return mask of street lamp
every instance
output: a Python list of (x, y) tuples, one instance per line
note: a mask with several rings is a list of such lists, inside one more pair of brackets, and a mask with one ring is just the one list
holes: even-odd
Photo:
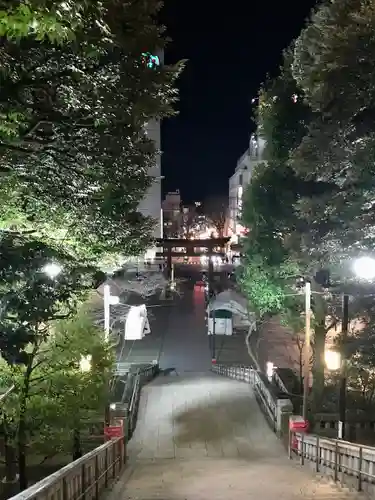
[(92, 356), (90, 355), (86, 355), (88, 356), (81, 356), (81, 359), (79, 364), (80, 370), (82, 373), (86, 373), (91, 371), (92, 365)]
[[(346, 404), (347, 376), (347, 354), (346, 349), (348, 336), (349, 322), (349, 295), (345, 293), (343, 297), (341, 339), (341, 365), (340, 382), (339, 405), (339, 418), (338, 439), (345, 439)], [(353, 265), (353, 270), (356, 276), (361, 279), (370, 281), (375, 278), (375, 259), (367, 256), (363, 256), (354, 260)]]
[(307, 421), (308, 409), (309, 382), (310, 374), (310, 355), (311, 333), (311, 284), (307, 279), (304, 283), (305, 299), (305, 333), (304, 356), (304, 371), (303, 380), (304, 384), (303, 391), (303, 401), (302, 414), (304, 421)]
[(326, 350), (325, 349), (324, 357), (326, 366), (329, 371), (338, 371), (341, 367), (341, 353), (338, 351), (330, 349)]
[(105, 340), (107, 341), (109, 340), (110, 330), (110, 305), (115, 305), (119, 304), (120, 297), (113, 295), (111, 295), (110, 290), (110, 285), (106, 284), (105, 283), (103, 291), (104, 309), (104, 320)]
[(54, 279), (61, 273), (62, 269), (62, 268), (59, 264), (51, 262), (51, 263), (46, 264), (42, 269), (42, 272), (46, 274), (49, 278)]
[(353, 264), (353, 269), (356, 276), (362, 279), (367, 280), (373, 280), (375, 277), (375, 259), (367, 256), (363, 256), (355, 260)]

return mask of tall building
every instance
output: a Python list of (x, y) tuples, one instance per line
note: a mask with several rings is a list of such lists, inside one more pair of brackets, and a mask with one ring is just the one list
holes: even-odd
[(255, 166), (260, 162), (264, 161), (263, 157), (265, 141), (256, 134), (252, 134), (249, 142), (249, 146), (239, 159), (234, 173), (229, 180), (229, 199), (228, 236), (231, 236), (233, 243), (237, 243), (240, 236), (244, 234), (244, 229), (239, 221), (241, 217), (244, 191), (251, 180), (252, 173)]
[[(161, 200), (161, 155), (158, 154), (155, 164), (148, 172), (150, 176), (154, 178), (154, 181), (148, 190), (139, 206), (139, 211), (146, 216), (152, 217), (155, 221), (154, 228), (152, 235), (155, 238), (159, 238), (163, 237), (162, 211)], [(155, 143), (155, 147), (157, 151), (160, 151), (161, 145), (161, 120), (155, 119), (145, 125), (145, 130), (148, 137)], [(155, 254), (156, 249), (155, 248), (147, 250), (145, 257), (147, 259), (153, 259)], [(160, 64), (163, 64), (164, 60), (164, 54), (160, 52), (159, 57)]]
[(175, 238), (180, 236), (182, 221), (182, 202), (180, 192), (178, 189), (176, 191), (167, 193), (162, 203), (163, 227), (164, 237)]
[[(154, 238), (158, 238), (162, 237), (161, 188), (161, 161), (160, 154), (158, 154), (154, 166), (150, 169), (148, 173), (154, 180), (151, 186), (145, 194), (145, 196), (139, 206), (140, 213), (153, 218), (155, 222), (154, 230), (152, 235)], [(160, 135), (160, 120), (153, 120), (147, 124), (146, 131), (149, 138), (154, 141), (156, 150), (160, 151), (161, 140)]]

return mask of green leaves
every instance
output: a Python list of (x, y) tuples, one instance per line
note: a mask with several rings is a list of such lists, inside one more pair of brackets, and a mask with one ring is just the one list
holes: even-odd
[[(83, 267), (77, 268), (77, 262), (68, 255), (35, 239), (33, 233), (27, 236), (14, 233), (2, 233), (0, 241), (0, 289), (1, 303), (0, 326), (0, 350), (4, 358), (10, 362), (23, 362), (23, 352), (29, 343), (37, 342), (40, 336), (45, 337), (48, 333), (47, 323), (57, 317), (69, 316), (74, 308), (77, 301), (83, 298), (85, 291), (92, 286), (92, 271)], [(51, 263), (57, 263), (61, 268), (61, 273), (54, 277), (49, 277), (44, 268)]]
[(4, 1), (0, 2), (0, 7), (4, 8), (0, 12), (0, 36), (19, 42), (23, 39), (28, 37), (40, 41), (47, 41), (53, 44), (60, 45), (76, 38), (85, 24), (90, 18), (90, 14), (95, 11), (102, 23), (97, 24), (102, 26), (102, 32), (108, 31), (102, 17), (105, 11), (99, 2), (91, 2), (66, 0), (57, 2), (53, 2), (46, 0), (22, 0), (19, 2), (14, 2), (15, 6), (9, 8), (9, 2)]
[[(375, 3), (362, 0), (344, 0), (321, 3), (313, 12), (310, 21), (285, 56), (279, 77), (270, 80), (260, 92), (258, 115), (258, 131), (266, 141), (265, 156), (266, 164), (257, 166), (246, 195), (242, 223), (250, 229), (245, 242), (246, 254), (245, 267), (242, 274), (242, 286), (260, 317), (278, 313), (295, 332), (301, 328), (301, 301), (297, 298), (289, 297), (293, 274), (312, 278), (318, 269), (330, 269), (332, 281), (338, 283), (337, 292), (353, 285), (352, 260), (362, 255), (374, 255), (374, 204), (375, 194), (374, 171), (375, 146), (374, 117), (375, 88), (372, 68), (375, 45), (374, 25), (375, 21)], [(315, 393), (321, 394), (324, 372), (323, 356), (328, 325), (339, 323), (341, 313), (335, 294), (326, 294), (313, 278), (314, 384), (320, 386)], [(350, 312), (365, 328), (352, 363), (363, 364), (366, 373), (359, 374), (363, 382), (373, 368), (372, 351), (365, 339), (372, 338), (374, 312), (366, 301), (351, 302)], [(369, 290), (357, 280), (355, 293), (366, 294)]]
[[(71, 453), (71, 435), (76, 425), (83, 431), (87, 432), (88, 421), (102, 420), (106, 400), (108, 383), (113, 364), (111, 353), (103, 338), (102, 332), (92, 325), (83, 308), (78, 315), (68, 320), (56, 321), (50, 326), (49, 335), (45, 340), (39, 338), (40, 344), (33, 357), (29, 389), (26, 395), (26, 417), (28, 446), (32, 455), (52, 456), (56, 453)], [(11, 366), (0, 359), (0, 379), (5, 388), (15, 384), (16, 388), (12, 395), (3, 402), (2, 414), (9, 422), (13, 422), (12, 428), (7, 429), (17, 434), (20, 398), (24, 387), (26, 372), (25, 366)], [(80, 372), (80, 360), (83, 355), (90, 355), (92, 360), (90, 372)]]

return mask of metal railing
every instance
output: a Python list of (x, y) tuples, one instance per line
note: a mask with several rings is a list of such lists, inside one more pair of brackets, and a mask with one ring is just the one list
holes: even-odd
[(358, 491), (369, 491), (373, 492), (375, 489), (375, 448), (356, 444), (350, 442), (320, 437), (318, 435), (298, 433), (291, 432), (289, 443), (289, 457), (298, 456), (302, 466), (307, 462), (313, 464), (316, 472), (330, 476), (335, 481), (354, 488)]
[(26, 490), (8, 500), (98, 500), (100, 495), (121, 473), (126, 463), (126, 443), (130, 438), (135, 428), (140, 397), (141, 389), (144, 384), (155, 376), (159, 370), (158, 365), (155, 364), (140, 368), (135, 375), (131, 396), (124, 420), (125, 429), (123, 437), (110, 440), (87, 454), (40, 481)]
[(119, 475), (126, 461), (125, 444), (123, 437), (118, 439), (109, 441), (75, 461), (71, 463), (22, 492), (13, 497), (9, 500), (84, 500), (88, 500), (97, 499), (102, 491), (108, 487)]
[(246, 366), (231, 366), (216, 364), (212, 364), (212, 371), (221, 375), (248, 383), (252, 386), (256, 398), (263, 411), (274, 431), (277, 431), (277, 397), (272, 392), (270, 388), (267, 384), (264, 376), (258, 371)]

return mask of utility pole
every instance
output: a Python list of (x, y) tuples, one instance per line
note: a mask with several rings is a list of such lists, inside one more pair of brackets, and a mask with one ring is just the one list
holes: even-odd
[(110, 291), (110, 287), (108, 284), (104, 284), (103, 292), (104, 312), (104, 324), (105, 340), (107, 341), (109, 340), (110, 332), (110, 302), (111, 296)]
[(339, 403), (339, 412), (338, 435), (338, 439), (345, 439), (346, 406), (346, 397), (347, 375), (347, 361), (346, 357), (349, 320), (349, 298), (348, 294), (343, 294), (343, 309), (342, 322), (341, 345), (341, 367), (340, 380)]
[(311, 332), (311, 284), (309, 281), (305, 281), (305, 333), (304, 356), (304, 374), (303, 378), (304, 382), (303, 395), (303, 418), (306, 422), (308, 414), (308, 403), (309, 389), (310, 367), (310, 354)]
[(216, 359), (216, 311), (217, 310), (213, 309), (212, 314), (213, 323), (212, 336), (212, 361), (215, 361)]

